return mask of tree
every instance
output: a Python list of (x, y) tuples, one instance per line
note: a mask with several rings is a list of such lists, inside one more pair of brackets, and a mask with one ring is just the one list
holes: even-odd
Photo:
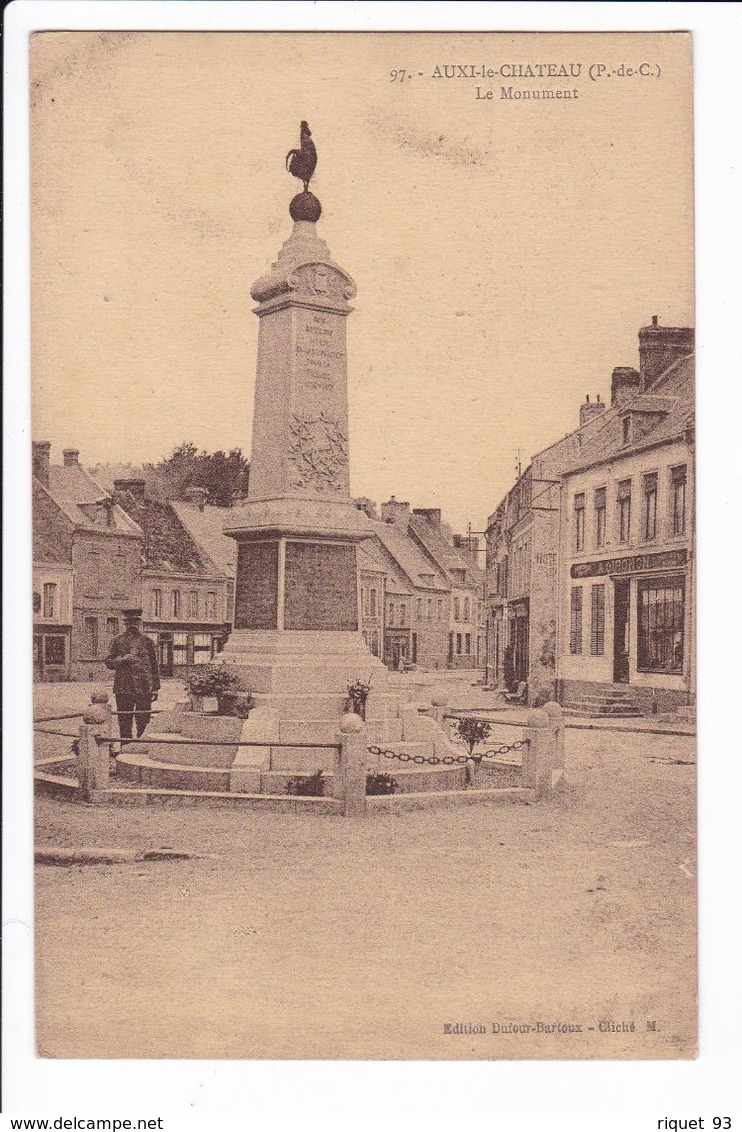
[(147, 468), (152, 484), (152, 492), (165, 499), (182, 498), (189, 487), (201, 487), (207, 492), (206, 502), (216, 506), (227, 507), (246, 495), (249, 478), (249, 463), (243, 456), (240, 448), (235, 448), (226, 453), (222, 449), (212, 454), (203, 450), (199, 452), (196, 445), (191, 442), (183, 442), (174, 449), (170, 456)]
[(455, 721), (455, 725), (457, 732), (457, 736), (462, 743), (468, 748), (469, 755), (472, 756), (475, 748), (480, 742), (484, 742), (489, 736), (491, 731), (491, 726), (488, 722), (467, 718), (462, 718)]

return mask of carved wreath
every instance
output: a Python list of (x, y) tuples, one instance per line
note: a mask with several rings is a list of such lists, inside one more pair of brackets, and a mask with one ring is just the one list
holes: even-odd
[(323, 491), (341, 492), (344, 488), (338, 481), (339, 472), (346, 467), (348, 462), (348, 439), (337, 420), (327, 413), (321, 412), (318, 416), (312, 417), (292, 414), (290, 425), (292, 441), (288, 450), (292, 469), (291, 486), (295, 488), (308, 487)]

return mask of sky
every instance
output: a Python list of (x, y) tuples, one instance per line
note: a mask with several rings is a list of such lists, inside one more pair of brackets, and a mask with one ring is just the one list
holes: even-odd
[[(318, 231), (359, 289), (348, 325), (351, 491), (381, 501), (393, 494), (418, 506), (439, 506), (455, 528), (480, 530), (514, 479), (515, 466), (575, 427), (585, 394), (609, 399), (612, 367), (637, 364), (637, 331), (656, 314), (664, 325), (693, 325), (692, 102), (689, 43), (684, 35), (542, 35), (73, 32), (36, 34), (31, 47), (32, 359), (34, 438), (52, 440), (54, 462), (64, 446), (79, 448), (83, 463), (156, 461), (186, 439), (208, 450), (250, 447), (258, 323), (249, 291), (292, 231), (287, 205), (299, 186), (283, 167), (303, 117), (309, 121), (320, 157), (312, 188), (324, 205)], [(579, 63), (579, 78), (434, 78), (447, 65), (510, 66)], [(522, 101), (500, 98), (502, 89), (577, 89), (572, 100)], [(647, 61), (651, 77), (616, 73)], [(588, 77), (597, 62), (609, 77)]]

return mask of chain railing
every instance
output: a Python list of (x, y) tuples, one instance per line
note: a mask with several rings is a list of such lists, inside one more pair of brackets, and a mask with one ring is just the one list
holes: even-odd
[(508, 745), (503, 745), (499, 748), (483, 752), (475, 752), (469, 755), (425, 756), (419, 754), (415, 755), (376, 746), (368, 746), (367, 750), (370, 754), (403, 763), (412, 763), (418, 765), (442, 765), (446, 766), (465, 765), (471, 762), (479, 763), (483, 760), (498, 758), (505, 754), (519, 750), (529, 744), (530, 740), (523, 739)]

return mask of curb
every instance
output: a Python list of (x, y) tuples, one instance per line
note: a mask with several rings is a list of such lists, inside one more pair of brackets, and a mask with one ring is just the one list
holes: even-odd
[(164, 860), (203, 859), (208, 855), (168, 849), (150, 850), (135, 850), (111, 848), (66, 848), (47, 847), (35, 849), (34, 858), (36, 864), (58, 865), (89, 864), (124, 864)]

